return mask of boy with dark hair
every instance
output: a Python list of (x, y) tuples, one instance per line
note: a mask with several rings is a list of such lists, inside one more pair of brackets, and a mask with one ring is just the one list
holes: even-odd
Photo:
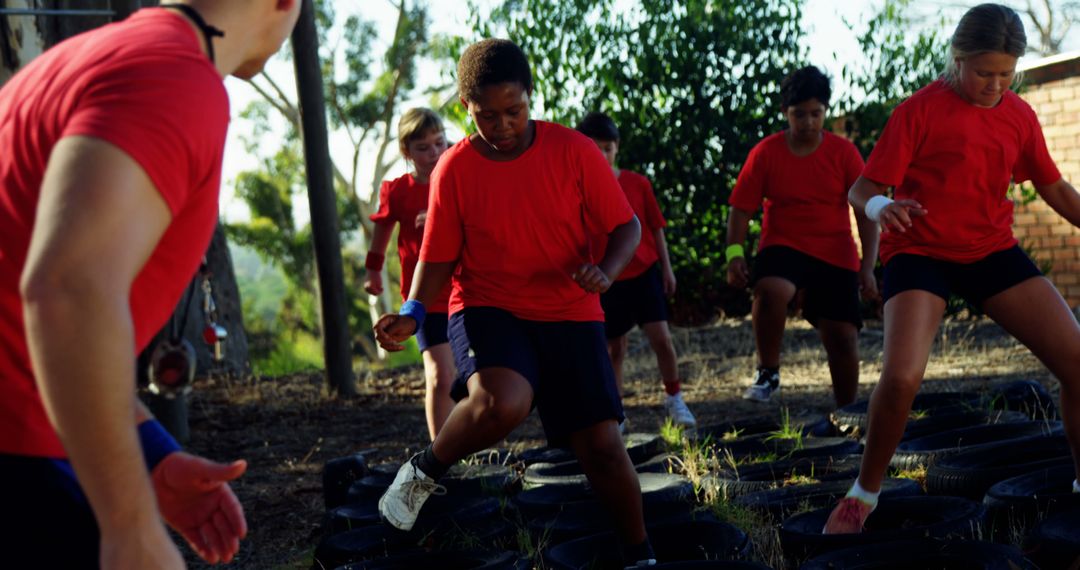
[[(605, 331), (618, 389), (623, 394), (623, 363), (627, 349), (627, 333), (636, 325), (640, 326), (656, 356), (666, 395), (664, 406), (668, 416), (674, 424), (693, 429), (697, 422), (683, 399), (678, 375), (676, 354), (668, 325), (667, 298), (675, 293), (676, 281), (671, 265), (664, 232), (666, 222), (659, 208), (650, 182), (645, 176), (617, 167), (616, 162), (620, 140), (619, 132), (613, 120), (604, 113), (591, 112), (577, 125), (577, 130), (592, 139), (598, 146), (614, 173), (642, 225), (642, 237), (631, 261), (608, 290), (600, 296), (605, 318)], [(594, 241), (594, 254), (602, 254), (606, 245), (603, 235)]]
[[(754, 284), (753, 324), (759, 363), (754, 381), (742, 397), (767, 402), (780, 388), (780, 354), (788, 306), (799, 290), (806, 291), (802, 314), (817, 329), (826, 350), (836, 406), (843, 406), (855, 400), (859, 373), (857, 334), (862, 325), (858, 294), (872, 299), (878, 295), (874, 271), (878, 244), (878, 227), (861, 212), (855, 212), (862, 248), (861, 262), (852, 236), (847, 191), (861, 173), (863, 160), (852, 143), (823, 129), (831, 92), (828, 78), (811, 65), (791, 73), (781, 82), (781, 108), (790, 128), (765, 138), (751, 150), (730, 198), (726, 253), (728, 283), (739, 288)], [(759, 250), (752, 277), (743, 252), (750, 217), (765, 202)]]
[[(376, 338), (386, 350), (396, 350), (424, 322), (424, 305), (435, 298), (445, 282), (452, 277), (449, 334), (459, 375), (454, 394), (460, 399), (432, 444), (405, 464), (379, 503), (380, 514), (394, 527), (408, 530), (430, 494), (444, 489), (436, 482), (453, 463), (504, 438), (537, 406), (549, 443), (572, 447), (599, 498), (612, 513), (628, 564), (654, 564), (644, 525), (639, 483), (616, 426), (624, 417), (605, 347), (600, 296), (629, 261), (639, 240), (640, 226), (603, 157), (585, 136), (555, 124), (530, 120), (531, 73), (525, 56), (512, 41), (488, 39), (468, 47), (459, 64), (459, 93), (478, 130), (446, 152), (432, 174), (432, 191), (419, 264), (409, 298), (398, 315), (384, 315), (375, 325)], [(604, 258), (594, 263), (589, 251), (590, 235), (606, 234), (610, 241)]]
[(0, 90), (0, 236), (0, 454), (3, 564), (8, 567), (182, 569), (185, 563), (162, 522), (180, 534), (209, 563), (232, 560), (246, 531), (243, 510), (228, 484), (247, 469), (243, 460), (223, 465), (185, 453), (138, 402), (135, 392), (135, 356), (165, 324), (199, 265), (217, 222), (221, 162), (230, 111), (223, 76), (254, 77), (288, 35), (300, 14), (300, 0), (186, 1), (139, 11), (127, 19), (66, 40), (29, 63)]

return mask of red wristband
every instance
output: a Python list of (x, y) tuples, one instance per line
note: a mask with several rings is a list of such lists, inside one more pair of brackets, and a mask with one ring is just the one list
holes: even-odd
[(368, 252), (365, 262), (365, 269), (372, 271), (381, 271), (385, 261), (385, 255), (372, 252)]

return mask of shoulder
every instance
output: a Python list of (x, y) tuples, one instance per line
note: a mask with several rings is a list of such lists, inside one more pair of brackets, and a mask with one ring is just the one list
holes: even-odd
[(1028, 102), (1011, 90), (1007, 90), (1003, 96), (1005, 101), (1016, 114), (1025, 121), (1038, 124), (1038, 119), (1037, 114), (1032, 106)]
[(952, 103), (956, 96), (952, 88), (943, 79), (938, 79), (921, 88), (897, 106), (893, 114), (912, 113), (922, 113), (934, 108), (942, 108), (944, 103)]
[(858, 149), (854, 143), (850, 140), (834, 133), (827, 131), (823, 131), (824, 141), (834, 152), (842, 154), (859, 153)]
[(633, 186), (639, 188), (651, 188), (651, 182), (647, 177), (642, 174), (621, 168), (619, 179), (620, 183)]
[(759, 160), (763, 157), (771, 156), (783, 150), (786, 146), (785, 133), (781, 131), (767, 136), (752, 147), (748, 158), (754, 158)]
[(567, 147), (572, 149), (589, 148), (596, 149), (596, 144), (589, 138), (576, 130), (554, 123), (538, 120), (534, 120), (537, 141), (541, 141), (545, 147)]

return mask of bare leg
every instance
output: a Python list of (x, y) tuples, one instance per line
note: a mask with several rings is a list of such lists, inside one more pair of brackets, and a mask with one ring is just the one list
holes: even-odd
[(779, 366), (783, 335), (786, 322), (788, 305), (797, 291), (794, 283), (779, 277), (765, 277), (757, 281), (754, 290), (752, 316), (759, 366), (774, 368)]
[(859, 361), (857, 340), (858, 336), (858, 331), (855, 325), (849, 322), (819, 319), (817, 325), (818, 331), (827, 355), (833, 389), (834, 399), (838, 408), (853, 403), (857, 394), (859, 375)]
[(614, 371), (615, 375), (616, 386), (620, 397), (623, 395), (623, 365), (628, 345), (628, 340), (626, 335), (607, 340), (609, 353)]
[(860, 486), (868, 491), (879, 491), (889, 463), (902, 436), (912, 404), (921, 384), (935, 335), (944, 312), (945, 300), (924, 290), (909, 290), (892, 297), (885, 305), (885, 332), (882, 376), (871, 397), (869, 409), (869, 424), (859, 477)]
[(459, 402), (453, 409), (432, 445), (432, 450), (440, 462), (447, 464), (455, 463), (469, 454), (488, 448), (504, 438), (527, 417), (531, 409), (533, 394), (531, 386), (523, 376), (511, 369), (494, 367), (485, 369), (472, 375), (468, 381), (469, 396)]
[(425, 401), (425, 410), (429, 434), (433, 442), (454, 406), (454, 402), (449, 395), (455, 376), (455, 368), (453, 354), (449, 343), (443, 343), (429, 348), (422, 353), (426, 380)]
[(570, 438), (571, 445), (595, 493), (611, 514), (616, 526), (616, 534), (625, 544), (634, 545), (642, 543), (647, 537), (644, 523), (639, 480), (627, 453), (615, 421), (607, 420), (574, 433)]
[(679, 379), (677, 365), (677, 358), (667, 321), (658, 321), (643, 324), (642, 329), (649, 341), (652, 349), (656, 355), (657, 362), (662, 381), (665, 386), (678, 385)]
[(1080, 326), (1056, 288), (1044, 276), (1026, 280), (988, 299), (982, 307), (989, 316), (1027, 347), (1058, 379), (1061, 385), (1060, 396), (1062, 417), (1067, 439), (1070, 443), (1076, 474), (1080, 479)]

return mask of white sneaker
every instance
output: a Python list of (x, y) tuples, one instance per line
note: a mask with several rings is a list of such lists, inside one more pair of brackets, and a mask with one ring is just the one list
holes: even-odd
[(413, 462), (415, 456), (402, 465), (394, 480), (380, 499), (378, 503), (378, 507), (381, 517), (391, 525), (400, 530), (407, 531), (411, 530), (424, 503), (433, 494), (443, 496), (446, 492), (446, 487), (438, 484), (419, 469)]
[(656, 566), (658, 563), (656, 559), (648, 559), (644, 560), (637, 561), (634, 565), (625, 567), (625, 570), (633, 570), (639, 568), (644, 568), (649, 567)]
[(768, 402), (773, 394), (779, 392), (780, 388), (780, 380), (779, 373), (768, 373), (763, 369), (758, 369), (756, 373), (754, 384), (747, 388), (743, 395), (743, 399), (759, 401), (760, 402)]
[(667, 414), (671, 419), (674, 424), (688, 428), (696, 428), (696, 418), (689, 409), (682, 396), (681, 392), (674, 395), (668, 395), (665, 399), (664, 404)]

